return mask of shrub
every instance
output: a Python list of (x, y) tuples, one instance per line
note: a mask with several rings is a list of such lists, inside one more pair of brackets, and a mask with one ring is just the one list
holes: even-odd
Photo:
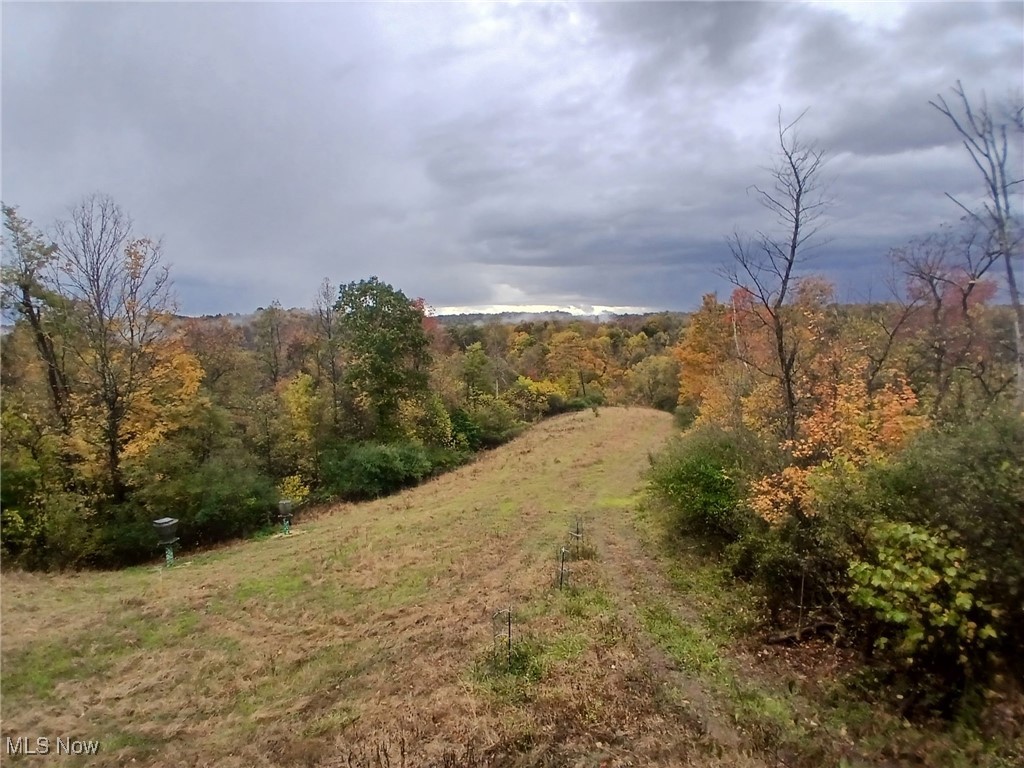
[(605, 398), (601, 392), (597, 391), (584, 396), (575, 397), (565, 402), (564, 406), (560, 410), (552, 408), (550, 412), (552, 415), (561, 412), (576, 412), (590, 409), (594, 409), (604, 404)]
[(910, 706), (926, 703), (948, 714), (971, 682), (986, 680), (990, 671), (990, 657), (987, 652), (999, 635), (996, 619), (999, 611), (977, 597), (987, 575), (970, 562), (967, 551), (953, 543), (950, 535), (907, 523), (880, 523), (871, 533), (872, 555), (869, 560), (855, 560), (848, 566), (852, 582), (850, 593), (851, 604), (863, 612), (865, 623), (870, 624), (875, 648), (897, 661), (915, 684)]
[[(848, 596), (853, 609), (846, 630), (860, 636), (906, 690), (910, 706), (952, 713), (974, 685), (983, 683), (992, 672), (995, 656), (1022, 677), (1024, 666), (1018, 650), (1024, 640), (1024, 423), (1018, 415), (995, 413), (977, 423), (923, 431), (897, 455), (873, 461), (858, 469), (837, 461), (821, 466), (811, 474), (813, 514), (800, 525), (820, 554), (831, 562), (826, 577), (835, 593)], [(836, 564), (846, 563), (844, 571), (836, 571)]]
[(479, 450), (483, 444), (483, 430), (470, 416), (466, 410), (458, 408), (451, 413), (452, 430), (454, 443), (467, 448), (472, 451)]
[(479, 446), (485, 448), (498, 446), (510, 440), (518, 434), (524, 426), (522, 422), (517, 419), (514, 409), (502, 399), (489, 395), (484, 395), (476, 397), (468, 409), (468, 415), (479, 430), (478, 434)]
[(727, 542), (738, 540), (752, 517), (741, 507), (743, 443), (746, 437), (712, 427), (703, 427), (689, 432), (679, 438), (654, 461), (650, 475), (650, 483), (655, 493), (669, 503), (674, 512), (674, 524), (679, 532)]
[[(1019, 659), (1018, 649), (1024, 644), (1024, 418), (1011, 414), (997, 414), (971, 425), (927, 433), (920, 436), (893, 465), (879, 468), (874, 478), (889, 500), (886, 517), (911, 522), (934, 531), (947, 531), (987, 576), (977, 587), (981, 599), (1002, 610), (1001, 633), (1005, 635), (1002, 648), (1007, 659)], [(1024, 674), (1024, 662), (1018, 668)]]
[(325, 455), (321, 470), (325, 491), (331, 495), (353, 500), (376, 498), (417, 483), (431, 473), (432, 465), (426, 449), (418, 443), (405, 442), (389, 444), (371, 443), (352, 444)]
[(455, 448), (431, 447), (427, 446), (427, 457), (430, 464), (430, 475), (433, 476), (449, 471), (466, 463), (471, 456), (470, 452), (462, 448)]
[(699, 409), (697, 405), (691, 401), (686, 401), (676, 406), (673, 413), (676, 426), (684, 430), (688, 429), (693, 426), (699, 414)]
[(253, 467), (247, 454), (241, 451), (225, 450), (196, 465), (191, 462), (174, 464), (172, 456), (152, 456), (163, 470), (136, 491), (133, 503), (115, 510), (113, 522), (107, 526), (104, 547), (107, 555), (119, 563), (136, 562), (152, 554), (156, 540), (151, 523), (153, 519), (165, 516), (179, 519), (179, 535), (183, 546), (204, 545), (248, 535), (266, 525), (277, 501), (277, 492), (271, 480)]
[(310, 496), (310, 490), (300, 475), (289, 475), (278, 483), (275, 490), (280, 499), (287, 499), (292, 501), (296, 505), (300, 505)]
[(98, 517), (92, 510), (92, 500), (84, 496), (69, 492), (55, 492), (39, 497), (37, 507), (38, 522), (40, 526), (36, 549), (27, 551), (25, 563), (31, 567), (58, 568), (72, 568), (91, 564), (103, 560), (103, 548)]
[[(866, 467), (859, 491), (849, 495), (845, 503), (848, 515), (910, 524), (930, 535), (939, 535), (956, 545), (982, 577), (971, 589), (976, 601), (991, 607), (996, 613), (991, 621), (998, 636), (986, 642), (986, 647), (995, 651), (1024, 678), (1024, 662), (1018, 650), (1024, 643), (1024, 456), (1024, 419), (1017, 415), (996, 413), (973, 424), (923, 432), (896, 459)], [(970, 664), (981, 663), (982, 648), (969, 644), (966, 650)], [(871, 561), (870, 552), (859, 559)]]

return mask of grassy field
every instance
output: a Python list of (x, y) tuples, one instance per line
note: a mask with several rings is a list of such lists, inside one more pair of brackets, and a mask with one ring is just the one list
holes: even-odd
[[(792, 663), (781, 650), (767, 655), (736, 640), (758, 624), (754, 596), (729, 588), (707, 564), (667, 555), (656, 518), (641, 503), (642, 471), (673, 430), (669, 415), (641, 409), (604, 409), (555, 418), (466, 467), (412, 490), (377, 502), (331, 507), (299, 521), (292, 533), (180, 558), (172, 569), (149, 566), (118, 572), (69, 575), (4, 574), (2, 585), (2, 737), (98, 739), (101, 751), (91, 758), (62, 757), (60, 765), (245, 766), (553, 765), (621, 766), (912, 765), (915, 757), (887, 751), (886, 743), (909, 744), (905, 726), (851, 705), (825, 707), (829, 692), (816, 683), (846, 663), (839, 649), (818, 649)], [(577, 516), (583, 517), (584, 546), (569, 565), (568, 589), (556, 589), (557, 552)], [(952, 765), (987, 759), (983, 744), (965, 748), (948, 739), (924, 754), (952, 756)], [(513, 643), (495, 642), (494, 613), (512, 610)], [(4, 757), (2, 764), (53, 764), (54, 757)]]

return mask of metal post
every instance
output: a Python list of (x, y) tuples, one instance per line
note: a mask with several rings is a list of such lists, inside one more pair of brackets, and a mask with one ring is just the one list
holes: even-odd
[(580, 520), (578, 516), (575, 519), (575, 526), (569, 528), (569, 537), (573, 544), (573, 548), (574, 558), (578, 560), (581, 559), (582, 553), (581, 540), (582, 542), (582, 535)]
[[(492, 617), (492, 628), (493, 642), (492, 651), (495, 664), (499, 657), (498, 644), (500, 639), (504, 639), (506, 647), (506, 662), (510, 667), (512, 656), (512, 609), (511, 606), (507, 609), (503, 609), (496, 612)], [(502, 620), (502, 614), (506, 614), (504, 622)], [(505, 637), (501, 638), (504, 633)]]
[(799, 606), (799, 615), (797, 629), (797, 640), (801, 641), (801, 634), (803, 626), (804, 598), (804, 591), (806, 567), (806, 560), (802, 564), (801, 582)]

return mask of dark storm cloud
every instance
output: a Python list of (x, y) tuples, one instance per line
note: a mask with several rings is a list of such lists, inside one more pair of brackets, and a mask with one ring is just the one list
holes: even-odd
[(3, 9), (3, 198), (43, 225), (90, 191), (107, 191), (135, 216), (139, 230), (163, 236), (184, 311), (247, 311), (278, 298), (286, 305), (308, 305), (322, 276), (343, 282), (375, 274), (436, 306), (532, 304), (692, 307), (706, 290), (723, 289), (713, 270), (726, 256), (725, 235), (771, 224), (748, 188), (766, 180), (778, 109), (789, 119), (810, 107), (799, 130), (829, 150), (834, 207), (825, 245), (812, 266), (843, 283), (842, 296), (865, 293), (887, 248), (958, 214), (943, 192), (973, 198), (979, 185), (952, 132), (926, 102), (961, 78), (973, 94), (985, 87), (992, 99), (1022, 90), (1024, 8), (1018, 3), (810, 4), (766, 3), (420, 4), (6, 4)]
[(751, 54), (782, 7), (768, 3), (641, 3), (598, 3), (591, 10), (598, 22), (602, 33), (614, 44), (631, 49), (635, 54), (628, 85), (640, 93), (657, 97), (667, 84), (696, 80), (730, 84), (747, 76), (757, 65), (756, 57)]
[(1024, 63), (1024, 6), (959, 3), (924, 3), (907, 8), (901, 22), (890, 28), (870, 31), (853, 27), (835, 15), (822, 15), (802, 27), (787, 69), (787, 87), (813, 105), (816, 115), (809, 121), (822, 143), (836, 152), (847, 151), (862, 155), (893, 154), (955, 143), (955, 137), (928, 102), (941, 92), (945, 94), (957, 78), (976, 88), (987, 87), (992, 96), (1003, 96), (1008, 89), (1020, 90)]

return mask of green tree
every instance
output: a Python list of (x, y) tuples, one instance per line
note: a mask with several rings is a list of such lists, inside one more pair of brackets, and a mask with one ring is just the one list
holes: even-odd
[(670, 355), (655, 355), (644, 359), (632, 367), (627, 373), (628, 391), (635, 403), (652, 407), (671, 412), (675, 408), (679, 395), (679, 363)]
[(341, 346), (346, 365), (343, 378), (365, 436), (389, 439), (401, 434), (400, 407), (402, 401), (421, 398), (427, 391), (427, 374), (429, 363), (428, 339), (423, 326), (424, 312), (403, 293), (375, 277), (341, 286), (335, 306)]
[(475, 342), (466, 349), (462, 364), (462, 377), (470, 398), (477, 395), (490, 392), (494, 386), (493, 365), (481, 342)]

